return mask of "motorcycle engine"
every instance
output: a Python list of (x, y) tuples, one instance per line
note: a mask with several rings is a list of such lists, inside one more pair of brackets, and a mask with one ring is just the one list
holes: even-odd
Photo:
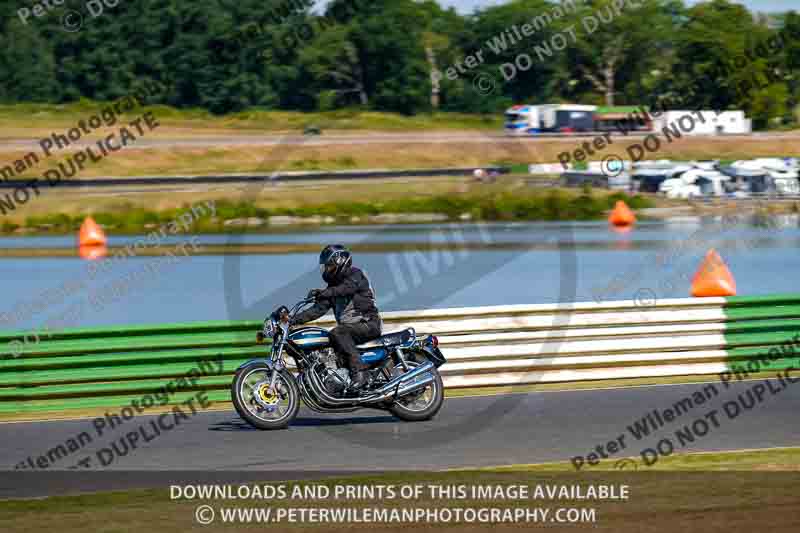
[(325, 389), (330, 393), (334, 395), (338, 395), (342, 393), (349, 383), (349, 373), (347, 369), (339, 366), (335, 352), (331, 347), (326, 349), (313, 352), (317, 359), (323, 365), (317, 365), (316, 370)]

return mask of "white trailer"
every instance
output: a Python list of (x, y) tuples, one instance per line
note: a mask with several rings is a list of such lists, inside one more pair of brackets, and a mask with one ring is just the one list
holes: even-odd
[(675, 128), (683, 135), (713, 135), (736, 134), (748, 134), (752, 132), (752, 121), (746, 118), (744, 111), (725, 111), (718, 113), (712, 110), (704, 110), (702, 111), (667, 111), (654, 118), (653, 125), (655, 131), (659, 132), (665, 129), (671, 130)]
[(551, 104), (539, 106), (539, 113), (541, 129), (545, 131), (559, 132), (594, 131), (594, 116), (597, 106), (591, 105)]

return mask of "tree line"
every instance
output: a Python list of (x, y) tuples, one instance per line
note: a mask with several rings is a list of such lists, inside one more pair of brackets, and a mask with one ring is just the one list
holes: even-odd
[[(136, 90), (137, 85), (158, 86), (147, 103), (206, 109), (218, 115), (253, 108), (312, 111), (354, 107), (413, 114), (438, 110), (496, 114), (512, 103), (574, 102), (588, 104), (634, 105), (678, 98), (685, 109), (744, 109), (758, 126), (793, 123), (800, 96), (800, 16), (796, 12), (766, 16), (725, 0), (714, 0), (689, 6), (681, 0), (629, 0), (622, 9), (620, 0), (513, 0), (463, 15), (432, 0), (332, 0), (321, 9), (308, 0), (135, 0), (109, 2), (98, 17), (87, 11), (84, 0), (64, 0), (38, 16), (18, 17), (19, 1), (0, 0), (5, 16), (0, 22), (0, 101), (63, 103), (83, 98), (108, 102)], [(567, 34), (566, 44), (506, 81), (502, 74), (503, 65), (513, 64), (518, 56), (562, 41)], [(80, 30), (65, 27), (64, 17), (75, 10), (82, 16)], [(588, 16), (602, 21), (591, 32), (579, 31)], [(513, 35), (514, 41), (498, 47), (498, 40)], [(522, 25), (536, 20), (534, 32)]]

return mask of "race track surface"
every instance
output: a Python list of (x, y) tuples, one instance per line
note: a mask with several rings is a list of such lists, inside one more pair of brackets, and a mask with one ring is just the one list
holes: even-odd
[[(572, 456), (589, 454), (596, 447), (623, 436), (626, 448), (610, 456), (615, 459), (636, 455), (665, 437), (671, 438), (677, 452), (796, 446), (800, 440), (796, 422), (800, 406), (800, 384), (770, 380), (774, 392), (769, 392), (764, 381), (745, 381), (727, 388), (715, 381), (716, 396), (706, 388), (706, 402), (695, 404), (652, 434), (637, 440), (627, 428), (656, 408), (660, 413), (709, 386), (705, 384), (674, 385), (605, 390), (548, 392), (448, 399), (435, 420), (421, 423), (404, 423), (380, 411), (364, 411), (347, 415), (321, 415), (303, 409), (296, 423), (286, 431), (260, 432), (244, 424), (234, 412), (201, 412), (123, 455), (112, 451), (113, 441), (121, 451), (126, 432), (149, 426), (154, 417), (137, 417), (99, 437), (90, 420), (13, 423), (0, 424), (0, 468), (11, 470), (31, 456), (33, 463), (52, 448), (85, 431), (93, 438), (92, 442), (58, 459), (45, 470), (65, 469), (88, 457), (92, 470), (113, 471), (148, 470), (228, 472), (232, 479), (242, 480), (241, 472), (251, 472), (254, 480), (302, 478), (339, 472), (436, 469), (570, 460)], [(44, 483), (28, 468), (16, 472), (24, 475), (0, 474), (0, 497), (16, 497), (97, 489), (165, 485), (177, 480), (173, 475), (130, 476), (108, 475), (100, 481), (84, 472), (68, 471), (55, 481)], [(741, 396), (750, 407), (731, 419), (722, 405)], [(694, 442), (681, 446), (675, 431), (695, 424)], [(763, 388), (760, 403), (752, 391), (759, 384)], [(648, 468), (639, 461), (637, 465), (625, 464), (625, 468)]]

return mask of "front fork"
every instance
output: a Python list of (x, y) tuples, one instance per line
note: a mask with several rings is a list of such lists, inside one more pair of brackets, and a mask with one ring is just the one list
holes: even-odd
[(270, 380), (267, 392), (269, 395), (273, 394), (274, 388), (279, 370), (275, 367), (273, 367), (273, 370), (270, 377)]
[(270, 378), (270, 382), (267, 391), (269, 395), (273, 394), (278, 372), (284, 368), (283, 360), (281, 356), (286, 332), (285, 333), (278, 347), (274, 349), (272, 354), (273, 368)]

